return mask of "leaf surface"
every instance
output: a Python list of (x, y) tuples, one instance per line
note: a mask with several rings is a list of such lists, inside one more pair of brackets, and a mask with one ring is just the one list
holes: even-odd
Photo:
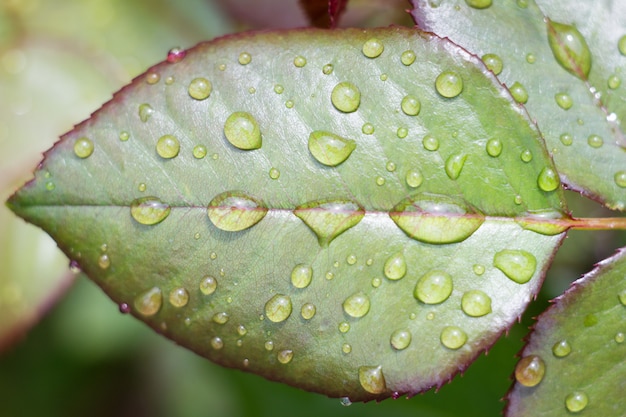
[(574, 6), (568, 1), (505, 0), (501, 1), (425, 0), (413, 0), (414, 9), (412, 13), (419, 27), (450, 39), (488, 62), (500, 79), (527, 108), (532, 118), (537, 121), (562, 178), (566, 185), (604, 203), (607, 207), (623, 211), (626, 206), (626, 141), (621, 123), (626, 116), (625, 87), (623, 69), (626, 59), (626, 4), (609, 0), (579, 3)]
[(175, 341), (220, 364), (246, 370), (305, 389), (359, 401), (416, 393), (448, 381), (510, 326), (537, 291), (549, 262), (562, 237), (565, 205), (554, 168), (536, 128), (480, 61), (447, 41), (409, 29), (389, 28), (372, 30), (307, 30), (237, 35), (208, 42), (156, 66), (115, 95), (114, 99), (50, 149), (32, 181), (11, 198), (8, 204), (16, 213), (50, 233), (65, 253), (126, 310)]
[(626, 317), (626, 253), (622, 249), (618, 254), (600, 263), (597, 268), (574, 283), (565, 294), (556, 299), (555, 304), (539, 317), (516, 370), (518, 380), (509, 394), (507, 416), (568, 416), (574, 413), (608, 416), (621, 415), (626, 408), (626, 399), (623, 394), (625, 389), (626, 355), (625, 329)]

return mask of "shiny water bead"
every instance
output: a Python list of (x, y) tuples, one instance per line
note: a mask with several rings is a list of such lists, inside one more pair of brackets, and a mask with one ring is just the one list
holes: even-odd
[(280, 294), (276, 294), (270, 299), (266, 302), (265, 307), (265, 314), (268, 319), (275, 323), (284, 321), (291, 315), (292, 311), (292, 302), (290, 297), (286, 295)]
[(160, 75), (157, 73), (151, 71), (146, 74), (145, 79), (148, 84), (153, 85), (157, 83), (160, 79)]
[(119, 140), (123, 142), (125, 142), (129, 140), (130, 139), (130, 135), (128, 132), (124, 131), (121, 131), (119, 135)]
[(295, 67), (301, 68), (305, 66), (307, 62), (306, 58), (302, 56), (299, 55), (295, 57), (293, 63)]
[(274, 348), (274, 342), (270, 340), (264, 343), (264, 348), (268, 351), (272, 351)]
[(295, 103), (294, 102), (293, 100), (287, 100), (285, 103), (286, 108), (290, 108), (289, 109), (293, 108)]
[(464, 293), (461, 300), (461, 305), (463, 312), (469, 316), (474, 317), (480, 317), (490, 313), (492, 311), (491, 306), (491, 298), (486, 294), (482, 291), (478, 290), (471, 290)]
[(408, 129), (404, 127), (400, 127), (399, 129), (398, 127), (396, 134), (398, 138), (403, 139), (407, 137), (408, 135)]
[(401, 58), (402, 65), (409, 66), (414, 63), (416, 59), (416, 55), (414, 51), (410, 50), (407, 50), (402, 53)]
[(448, 70), (440, 73), (435, 82), (435, 86), (438, 93), (442, 96), (446, 98), (453, 98), (457, 96), (462, 92), (463, 88), (463, 80), (456, 72)]
[(177, 156), (180, 150), (180, 144), (177, 138), (170, 134), (161, 136), (157, 142), (156, 146), (156, 150), (159, 156), (165, 159), (169, 159), (173, 158)]
[(561, 358), (568, 356), (571, 352), (571, 346), (567, 340), (560, 340), (553, 345), (552, 348), (553, 355), (556, 357)]
[(536, 56), (532, 53), (528, 53), (526, 56), (526, 61), (530, 64), (532, 64), (536, 62)]
[(572, 135), (568, 133), (563, 133), (565, 134), (561, 134), (559, 139), (563, 145), (568, 146), (572, 145), (573, 141), (573, 137)]
[(583, 411), (589, 403), (588, 397), (585, 392), (579, 391), (574, 391), (566, 396), (565, 401), (565, 406), (568, 411), (573, 413), (577, 413)]
[(217, 312), (219, 313), (215, 313), (212, 317), (212, 321), (218, 324), (225, 324), (229, 321), (230, 317), (230, 315), (226, 312)]
[(356, 255), (352, 254), (346, 257), (346, 262), (348, 265), (352, 265), (356, 264), (357, 260), (357, 259)]
[(540, 173), (537, 180), (537, 183), (540, 189), (544, 191), (549, 192), (556, 190), (560, 185), (560, 179), (557, 173), (551, 168), (545, 166)]
[(454, 350), (461, 348), (467, 341), (467, 334), (460, 328), (456, 326), (446, 326), (442, 331), (440, 335), (440, 341), (446, 348)]
[(164, 203), (157, 197), (148, 196), (133, 200), (130, 206), (130, 213), (134, 220), (143, 225), (154, 225), (159, 223), (166, 219), (169, 216), (171, 209), (169, 205)]
[(279, 352), (278, 351), (277, 358), (278, 362), (282, 364), (287, 364), (292, 361), (292, 360), (294, 356), (294, 352), (291, 350), (287, 349)]
[(168, 85), (172, 85), (175, 81), (175, 77), (171, 76), (169, 76), (165, 78), (165, 84)]
[(519, 284), (527, 283), (533, 277), (536, 270), (536, 258), (529, 252), (522, 250), (501, 250), (494, 255), (493, 261), (493, 265), (505, 274), (511, 280)]
[(511, 94), (516, 102), (523, 104), (527, 103), (528, 99), (528, 94), (525, 88), (521, 83), (517, 82), (515, 82), (510, 88), (510, 90)]
[(390, 339), (390, 343), (393, 348), (397, 350), (404, 350), (410, 345), (412, 337), (411, 332), (407, 329), (401, 329), (394, 331), (391, 335)]
[(527, 149), (520, 154), (520, 158), (523, 162), (527, 163), (531, 161), (533, 159), (533, 155), (531, 151)]
[(322, 70), (323, 74), (328, 75), (330, 75), (333, 71), (334, 68), (332, 64), (327, 64), (323, 66)]
[(619, 332), (615, 334), (614, 338), (615, 342), (619, 344), (623, 343), (626, 339), (626, 334), (622, 332)]
[(110, 267), (111, 263), (110, 257), (106, 254), (102, 254), (98, 259), (98, 264), (101, 269), (107, 269)]
[(193, 149), (192, 153), (193, 153), (194, 158), (199, 159), (201, 159), (205, 157), (207, 153), (207, 149), (206, 146), (202, 145), (196, 145)]
[(588, 137), (587, 141), (589, 146), (593, 148), (598, 148), (602, 146), (603, 144), (603, 138), (598, 135), (593, 134)]
[(517, 364), (515, 370), (515, 379), (522, 385), (528, 387), (533, 387), (539, 384), (542, 380), (545, 374), (545, 370), (546, 368), (545, 363), (542, 358), (536, 355), (530, 355), (522, 358)]
[(411, 116), (415, 116), (419, 114), (421, 106), (419, 99), (411, 95), (407, 95), (402, 99), (401, 106), (402, 111), (407, 115)]
[(445, 165), (445, 171), (448, 177), (453, 180), (457, 180), (460, 175), (464, 166), (467, 156), (466, 154), (453, 154), (447, 158)]
[(499, 75), (503, 68), (503, 63), (500, 57), (495, 54), (490, 53), (482, 56), (482, 60), (489, 70), (491, 70), (495, 75)]
[(367, 295), (363, 292), (359, 292), (352, 295), (345, 299), (342, 305), (345, 313), (354, 318), (359, 318), (365, 316), (369, 312), (370, 306), (370, 301)]
[(618, 49), (621, 54), (625, 56), (626, 56), (626, 35), (622, 35), (618, 41)]
[(350, 325), (349, 323), (344, 321), (344, 322), (339, 323), (338, 328), (338, 330), (342, 333), (347, 333), (350, 329)]
[(392, 161), (388, 161), (386, 165), (386, 170), (389, 172), (394, 172), (396, 169), (396, 164)]
[(591, 327), (595, 326), (598, 323), (598, 319), (597, 315), (593, 314), (589, 314), (585, 316), (583, 320), (583, 325), (586, 327)]
[(615, 183), (620, 187), (622, 188), (626, 188), (626, 171), (622, 170), (624, 171), (619, 171), (615, 173), (614, 178)]
[(451, 295), (453, 288), (453, 281), (451, 276), (447, 272), (439, 270), (432, 270), (425, 274), (418, 280), (414, 290), (414, 297), (426, 304), (438, 304), (444, 302)]
[(320, 246), (326, 247), (338, 236), (344, 232), (355, 226), (361, 221), (365, 214), (365, 210), (357, 204), (351, 201), (345, 200), (322, 200), (303, 204), (295, 209), (293, 213), (299, 218), (317, 235)]
[(362, 132), (367, 135), (370, 135), (374, 133), (375, 129), (373, 125), (371, 123), (367, 122), (368, 123), (363, 124), (362, 128)]
[(465, 0), (466, 4), (471, 7), (473, 8), (480, 9), (484, 9), (490, 7), (492, 4), (492, 0)]
[(586, 80), (589, 74), (592, 63), (592, 55), (584, 37), (575, 26), (556, 22), (546, 19), (549, 45), (556, 60), (563, 68), (575, 76), (581, 79)]
[(140, 192), (145, 192), (147, 188), (147, 185), (144, 183), (140, 183), (137, 187)]
[(493, 138), (489, 140), (488, 140), (486, 144), (486, 150), (489, 155), (493, 157), (497, 157), (501, 154), (503, 147), (502, 141), (498, 139)]
[(228, 141), (237, 148), (244, 150), (252, 150), (260, 148), (262, 145), (262, 138), (260, 129), (257, 120), (249, 113), (240, 111), (232, 113), (226, 120), (224, 126), (224, 133)]
[(384, 49), (384, 45), (379, 39), (375, 38), (371, 38), (363, 44), (362, 51), (365, 56), (369, 58), (375, 58), (379, 56), (383, 53)]
[(134, 304), (135, 310), (139, 312), (142, 316), (152, 316), (156, 314), (160, 309), (162, 304), (162, 294), (161, 289), (157, 287), (153, 287), (143, 292), (136, 296), (134, 300)]
[(276, 84), (274, 87), (274, 92), (277, 94), (282, 94), (284, 91), (284, 87), (280, 84)]
[(222, 339), (221, 338), (216, 336), (217, 337), (213, 337), (210, 342), (212, 348), (216, 350), (219, 350), (223, 348), (224, 347), (224, 343)]
[(614, 90), (620, 87), (621, 83), (621, 81), (620, 77), (614, 74), (610, 76), (609, 77), (607, 81), (607, 85), (610, 89)]
[(179, 62), (184, 59), (187, 53), (187, 51), (179, 47), (174, 47), (168, 51), (167, 58), (167, 62), (171, 63), (175, 63)]
[(485, 271), (485, 267), (483, 265), (479, 264), (474, 264), (472, 269), (475, 274), (479, 276), (483, 275)]
[(139, 117), (142, 122), (147, 122), (153, 114), (154, 110), (151, 105), (147, 103), (144, 103), (139, 105), (138, 112)]
[(188, 304), (189, 298), (189, 294), (185, 288), (181, 287), (172, 290), (169, 295), (169, 301), (172, 306), (177, 307), (183, 307)]
[(347, 81), (345, 81), (336, 85), (333, 89), (331, 95), (331, 101), (334, 107), (338, 110), (345, 113), (350, 113), (356, 111), (360, 105), (361, 95), (360, 90), (353, 84)]
[(558, 106), (565, 110), (569, 110), (573, 105), (573, 99), (566, 93), (557, 93), (555, 96), (555, 100)]
[(241, 52), (238, 58), (238, 62), (242, 65), (245, 65), (249, 64), (252, 60), (252, 56), (247, 52)]
[(383, 269), (384, 274), (388, 279), (393, 280), (398, 280), (402, 278), (406, 275), (407, 271), (407, 265), (405, 257), (402, 253), (398, 253), (389, 257), (385, 262)]
[(268, 174), (271, 179), (275, 180), (280, 178), (280, 172), (277, 168), (273, 167), (269, 170), (269, 172)]
[(384, 177), (379, 176), (377, 177), (376, 178), (376, 183), (379, 187), (380, 186), (384, 185), (386, 181)]
[(199, 287), (201, 291), (204, 295), (210, 295), (214, 293), (216, 291), (218, 283), (216, 279), (214, 277), (210, 276), (205, 276), (201, 281)]
[(81, 137), (75, 141), (73, 149), (76, 156), (82, 159), (89, 158), (87, 157), (91, 156), (94, 150), (94, 144), (90, 139), (85, 137)]
[(412, 169), (408, 171), (407, 172), (405, 178), (406, 183), (409, 187), (414, 188), (416, 188), (420, 186), (423, 182), (423, 174), (417, 169)]
[(212, 91), (212, 85), (210, 81), (205, 78), (200, 77), (192, 80), (188, 87), (188, 94), (193, 98), (197, 100), (203, 100), (207, 99), (210, 95)]
[(207, 214), (212, 223), (218, 228), (222, 230), (232, 232), (245, 230), (255, 225), (264, 218), (268, 210), (266, 206), (260, 201), (240, 191), (223, 192), (212, 199), (207, 208)]
[(314, 304), (310, 303), (306, 303), (302, 305), (301, 310), (301, 315), (303, 319), (308, 320), (312, 319), (315, 316), (316, 312), (316, 308)]
[(379, 394), (383, 393), (386, 389), (386, 383), (383, 372), (381, 366), (361, 366), (358, 370), (358, 375), (360, 384), (363, 389), (368, 392), (374, 394)]
[(352, 353), (351, 352), (352, 350), (352, 346), (350, 344), (346, 343), (345, 342), (342, 346), (342, 352), (346, 354)]
[(435, 151), (439, 149), (439, 140), (430, 134), (428, 134), (423, 138), (422, 142), (423, 146), (426, 150), (433, 151)]
[(313, 271), (310, 265), (302, 264), (297, 264), (293, 269), (291, 273), (291, 282), (294, 287), (299, 288), (305, 288), (309, 286), (312, 280)]

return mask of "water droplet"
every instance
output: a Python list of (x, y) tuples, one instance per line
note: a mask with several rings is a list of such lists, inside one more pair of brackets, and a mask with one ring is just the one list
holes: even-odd
[(572, 135), (568, 133), (563, 133), (565, 134), (560, 135), (560, 140), (563, 145), (568, 146), (572, 145), (573, 141), (573, 139)]
[(526, 56), (526, 61), (530, 64), (534, 64), (536, 61), (536, 56), (532, 53), (528, 53)]
[(462, 92), (463, 88), (463, 81), (461, 77), (455, 72), (451, 71), (444, 71), (436, 78), (435, 85), (437, 92), (442, 96), (448, 98), (452, 98), (458, 96)]
[(458, 242), (465, 240), (478, 229), (485, 219), (484, 215), (459, 198), (443, 195), (420, 193), (405, 199), (395, 206), (389, 214), (392, 220), (409, 236), (422, 242), (438, 244)]
[(588, 397), (584, 392), (580, 391), (576, 391), (567, 395), (565, 399), (565, 405), (568, 411), (575, 413), (577, 413), (585, 409), (588, 403)]
[(172, 85), (174, 83), (175, 79), (173, 76), (169, 76), (165, 78), (165, 84), (168, 85)]
[(314, 304), (310, 303), (306, 303), (302, 305), (301, 310), (301, 315), (305, 320), (309, 320), (313, 318), (315, 316), (316, 312), (316, 308)]
[(217, 288), (217, 281), (214, 277), (210, 276), (205, 276), (201, 281), (199, 286), (201, 291), (204, 295), (210, 295), (210, 294), (214, 293)]
[(230, 315), (226, 312), (217, 312), (219, 313), (215, 313), (212, 317), (212, 321), (218, 324), (225, 324), (229, 321)]
[(375, 38), (371, 38), (363, 44), (362, 51), (365, 56), (369, 58), (375, 58), (379, 56), (383, 53), (384, 49), (383, 43), (379, 40)]
[(98, 259), (98, 264), (100, 268), (104, 270), (109, 268), (111, 263), (109, 256), (106, 254), (102, 254)]
[(331, 95), (331, 101), (334, 107), (338, 110), (345, 113), (350, 113), (356, 111), (360, 104), (361, 95), (359, 89), (352, 83), (346, 81), (338, 84), (333, 88)]
[(384, 274), (388, 279), (393, 280), (398, 280), (402, 278), (406, 275), (407, 270), (407, 266), (405, 258), (402, 253), (398, 253), (389, 257), (385, 262), (383, 270)]
[(144, 103), (139, 106), (139, 110), (138, 111), (139, 117), (142, 122), (147, 122), (153, 114), (154, 110), (151, 105), (147, 104), (148, 103)]
[(222, 349), (224, 345), (224, 344), (223, 340), (219, 337), (213, 337), (210, 342), (211, 345), (213, 349), (218, 350)]
[(346, 262), (349, 265), (354, 265), (357, 261), (357, 257), (354, 255), (352, 254), (348, 256), (347, 255)]
[(358, 370), (359, 377), (359, 381), (363, 389), (368, 392), (374, 394), (380, 394), (386, 390), (386, 384), (383, 372), (381, 366), (361, 366)]
[(264, 347), (267, 351), (272, 351), (274, 348), (274, 342), (270, 340), (265, 342)]
[(362, 292), (358, 292), (348, 297), (342, 304), (344, 312), (350, 316), (356, 318), (360, 318), (364, 316), (369, 312), (370, 306), (370, 301), (367, 295)]
[(406, 175), (405, 180), (408, 186), (412, 188), (416, 188), (420, 186), (423, 181), (423, 177), (422, 172), (416, 169), (412, 169), (412, 170), (407, 171)]
[(452, 292), (453, 286), (453, 281), (451, 276), (447, 272), (439, 270), (432, 270), (421, 277), (418, 281), (414, 290), (414, 297), (426, 304), (438, 304), (448, 299)]
[(351, 345), (347, 343), (344, 343), (342, 346), (342, 352), (345, 354), (347, 354), (351, 353), (352, 349)]
[(396, 133), (398, 138), (403, 139), (407, 137), (408, 133), (408, 129), (404, 127), (401, 127), (397, 129), (397, 133)]
[(450, 156), (446, 161), (445, 165), (445, 169), (446, 173), (450, 179), (455, 180), (459, 177), (464, 165), (468, 155), (462, 154), (456, 154)]
[(622, 170), (624, 171), (619, 171), (615, 173), (614, 178), (615, 183), (620, 187), (622, 188), (626, 188), (626, 171)]
[(440, 335), (440, 340), (443, 345), (448, 348), (455, 350), (461, 348), (467, 341), (467, 334), (460, 328), (456, 326), (446, 326), (442, 331)]
[(347, 322), (341, 322), (338, 327), (338, 330), (342, 333), (347, 333), (350, 329), (350, 324)]
[(172, 135), (164, 135), (159, 138), (156, 145), (156, 150), (159, 156), (165, 159), (170, 159), (175, 157), (178, 155), (180, 148), (180, 144), (177, 138)]
[(262, 202), (240, 191), (232, 191), (222, 193), (213, 198), (209, 204), (207, 210), (208, 216), (212, 223), (219, 229), (232, 232), (245, 230), (255, 225), (264, 218), (268, 210)]
[(503, 63), (500, 57), (495, 54), (490, 53), (482, 56), (482, 60), (489, 70), (491, 70), (495, 75), (499, 75), (503, 68)]
[(73, 149), (76, 156), (83, 159), (91, 156), (94, 150), (94, 146), (93, 142), (89, 139), (85, 137), (81, 137), (75, 141)]
[(134, 220), (143, 225), (154, 225), (159, 223), (166, 219), (170, 213), (171, 207), (164, 203), (157, 197), (147, 196), (149, 197), (144, 197), (133, 200), (130, 207), (130, 213)]
[(123, 142), (128, 141), (130, 137), (130, 134), (128, 132), (124, 131), (121, 131), (119, 135), (119, 140)]
[(312, 276), (313, 272), (311, 266), (304, 264), (297, 264), (293, 269), (291, 273), (291, 282), (294, 287), (299, 288), (305, 288), (309, 286), (312, 280)]
[(151, 85), (157, 84), (160, 79), (160, 75), (158, 73), (152, 72), (148, 72), (145, 77), (146, 82)]
[(586, 327), (591, 327), (595, 326), (598, 322), (598, 317), (594, 314), (589, 314), (584, 317), (583, 324)]
[(162, 304), (162, 293), (159, 287), (154, 287), (142, 293), (135, 297), (134, 302), (135, 309), (143, 316), (152, 316), (156, 314), (160, 309)]
[(509, 278), (515, 282), (521, 284), (528, 282), (534, 275), (536, 268), (536, 259), (532, 254), (523, 250), (503, 250), (496, 253), (493, 260), (493, 265), (504, 273)]
[(269, 172), (269, 177), (274, 180), (278, 179), (280, 176), (280, 172), (277, 168), (273, 167), (272, 167)]
[(131, 312), (131, 310), (130, 306), (126, 303), (120, 303), (119, 306), (119, 311), (123, 314), (127, 314)]
[(520, 83), (516, 81), (510, 88), (510, 90), (511, 94), (515, 101), (519, 103), (524, 104), (528, 101), (528, 94), (524, 86)]
[(418, 98), (411, 95), (407, 95), (402, 99), (401, 106), (402, 111), (407, 115), (411, 116), (415, 116), (419, 114), (421, 108), (421, 104)]
[(202, 159), (206, 156), (207, 152), (207, 148), (203, 145), (196, 145), (193, 149), (192, 154), (193, 152), (193, 156), (197, 159)]
[(51, 191), (53, 191), (56, 187), (55, 183), (51, 181), (47, 181), (45, 185), (46, 190)]
[(473, 264), (473, 271), (475, 274), (479, 276), (483, 275), (485, 271), (485, 267), (483, 265), (479, 264), (475, 264), (474, 266)]
[(294, 107), (294, 101), (292, 100), (288, 100), (285, 102), (285, 106), (290, 109)]
[(374, 133), (375, 129), (373, 125), (371, 123), (367, 122), (368, 123), (363, 124), (362, 128), (362, 132), (367, 135), (370, 135)]
[(382, 285), (382, 279), (378, 277), (376, 277), (372, 279), (371, 284), (373, 288), (377, 288), (381, 286), (379, 285)]
[(301, 56), (296, 56), (294, 59), (293, 63), (296, 67), (300, 68), (304, 67), (307, 63), (307, 61), (305, 57)]
[(561, 211), (549, 209), (544, 210), (529, 212), (524, 214), (520, 217), (516, 218), (516, 222), (525, 229), (549, 236), (559, 234), (568, 229), (567, 221), (559, 221), (567, 218)]
[(501, 154), (503, 147), (503, 146), (502, 142), (498, 139), (493, 138), (489, 140), (488, 139), (486, 146), (486, 150), (489, 155), (493, 157), (497, 157)]
[(333, 65), (331, 64), (327, 64), (323, 66), (322, 70), (323, 74), (328, 75), (332, 73), (333, 71)]
[(185, 288), (181, 287), (172, 290), (169, 295), (169, 303), (175, 307), (184, 307), (188, 303), (189, 299), (189, 294)]
[(265, 307), (265, 314), (268, 319), (276, 323), (285, 321), (292, 313), (292, 303), (290, 297), (286, 295), (280, 294), (276, 294), (270, 299), (266, 302)]
[(167, 62), (172, 63), (176, 63), (181, 61), (185, 57), (187, 52), (183, 49), (179, 47), (174, 47), (168, 51), (167, 58)]
[(255, 118), (250, 114), (246, 112), (233, 112), (226, 120), (224, 127), (224, 133), (228, 141), (237, 148), (244, 150), (251, 150), (260, 148), (262, 145), (262, 138), (259, 126)]
[(472, 317), (480, 317), (486, 315), (492, 311), (491, 306), (491, 298), (486, 294), (482, 291), (478, 290), (471, 290), (464, 293), (462, 297), (461, 304), (462, 309), (464, 313)]
[(189, 85), (188, 90), (188, 94), (193, 98), (197, 100), (203, 100), (207, 99), (210, 95), (212, 91), (212, 85), (210, 81), (205, 78), (200, 77), (192, 80)]
[(465, 0), (466, 4), (471, 7), (473, 8), (480, 9), (484, 9), (490, 7), (492, 4), (492, 0)]
[(620, 87), (621, 83), (621, 79), (616, 75), (614, 74), (610, 76), (607, 81), (607, 84), (610, 89), (614, 90)]
[(346, 200), (321, 200), (307, 203), (298, 207), (294, 210), (294, 214), (299, 218), (317, 235), (320, 246), (327, 247), (329, 243), (342, 233), (358, 224), (364, 216), (365, 210), (356, 203)]
[(603, 138), (597, 135), (593, 134), (588, 137), (587, 141), (589, 146), (593, 148), (600, 148), (603, 144)]
[(555, 343), (552, 348), (552, 351), (555, 357), (562, 358), (568, 356), (571, 352), (571, 346), (567, 340), (562, 340)]
[(384, 185), (386, 181), (384, 177), (378, 176), (376, 179), (376, 183), (379, 187), (380, 186)]
[(615, 342), (619, 344), (623, 343), (626, 339), (626, 335), (622, 332), (618, 332), (614, 337)]
[(423, 138), (422, 142), (425, 149), (431, 151), (435, 151), (439, 149), (439, 143), (438, 139), (433, 136), (429, 134), (428, 134)]
[(528, 0), (517, 0), (516, 3), (519, 8), (523, 8), (524, 9), (528, 7)]
[(543, 379), (545, 372), (545, 363), (538, 355), (530, 355), (522, 358), (517, 364), (515, 370), (515, 379), (522, 385), (528, 387), (533, 387), (539, 384)]
[(329, 271), (325, 274), (325, 278), (330, 281), (330, 280), (334, 279), (334, 275), (333, 272)]
[(548, 41), (553, 54), (557, 62), (566, 70), (575, 76), (583, 80), (586, 80), (591, 69), (592, 59), (591, 53), (585, 39), (575, 26), (554, 22), (548, 19), (547, 22)]
[(246, 65), (250, 63), (252, 59), (252, 56), (247, 52), (241, 52), (238, 58), (238, 62), (242, 65)]
[(533, 155), (531, 151), (527, 149), (520, 154), (520, 158), (523, 162), (527, 163), (533, 160)]
[(140, 183), (138, 186), (138, 190), (141, 192), (145, 192), (147, 188), (147, 185), (144, 183)]
[(401, 350), (405, 349), (410, 345), (412, 337), (411, 332), (407, 329), (401, 329), (393, 332), (390, 338), (390, 343), (393, 348), (397, 350)]
[(560, 185), (560, 180), (558, 174), (551, 168), (545, 166), (540, 173), (537, 180), (537, 183), (540, 189), (546, 192), (550, 192), (556, 190)]
[(555, 100), (558, 106), (565, 110), (569, 110), (573, 105), (573, 99), (566, 93), (557, 93), (555, 96)]
[(413, 64), (416, 59), (416, 55), (414, 51), (410, 50), (407, 50), (403, 52), (401, 56), (401, 60), (402, 64), (406, 66), (411, 66), (409, 65)]
[(277, 356), (277, 360), (282, 364), (288, 364), (293, 359), (294, 353), (292, 350), (283, 350), (278, 353)]
[(352, 404), (351, 400), (347, 397), (342, 397), (340, 400), (341, 405), (344, 406), (350, 406)]
[(626, 288), (619, 293), (618, 294), (618, 298), (621, 304), (625, 306), (626, 306)]

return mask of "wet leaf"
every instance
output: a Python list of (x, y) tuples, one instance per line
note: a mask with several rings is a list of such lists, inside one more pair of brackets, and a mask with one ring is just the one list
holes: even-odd
[[(522, 358), (516, 369), (517, 381), (508, 396), (507, 416), (545, 415), (554, 416), (569, 416), (578, 412), (590, 415), (614, 416), (621, 415), (626, 408), (626, 399), (624, 395), (624, 374), (626, 370), (626, 283), (626, 253), (622, 249), (618, 254), (601, 262), (597, 268), (574, 283), (566, 293), (555, 300), (555, 304), (539, 317), (527, 345), (522, 352)], [(528, 359), (534, 357), (543, 364), (537, 367), (543, 369), (544, 375), (533, 373)]]
[[(556, 225), (566, 209), (552, 163), (535, 128), (509, 95), (479, 61), (445, 40), (409, 29), (391, 28), (372, 30), (266, 32), (228, 37), (202, 44), (175, 60), (154, 66), (49, 150), (32, 180), (8, 201), (13, 211), (50, 233), (68, 256), (126, 310), (180, 344), (222, 365), (242, 369), (309, 390), (359, 401), (416, 393), (450, 380), (511, 325), (537, 291), (550, 260), (564, 233)], [(212, 87), (197, 95), (199, 77)], [(350, 143), (350, 153), (333, 149)], [(315, 153), (309, 148), (313, 136)]]
[(414, 9), (412, 13), (417, 24), (424, 29), (447, 37), (483, 59), (512, 91), (515, 98), (527, 108), (532, 118), (537, 121), (563, 181), (566, 185), (604, 203), (609, 208), (623, 211), (626, 207), (626, 139), (621, 125), (626, 115), (626, 85), (622, 71), (626, 58), (626, 3), (607, 0), (573, 4), (568, 1), (505, 0), (501, 1), (427, 0), (413, 0)]

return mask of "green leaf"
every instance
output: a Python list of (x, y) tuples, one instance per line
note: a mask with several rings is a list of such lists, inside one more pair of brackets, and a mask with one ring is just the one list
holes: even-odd
[(567, 416), (580, 412), (589, 415), (608, 416), (621, 415), (626, 408), (626, 399), (624, 395), (624, 375), (626, 371), (626, 344), (625, 340), (626, 306), (626, 252), (622, 250), (616, 255), (601, 262), (595, 270), (576, 281), (565, 294), (556, 299), (555, 304), (539, 317), (516, 370), (517, 381), (509, 394), (507, 416)]
[[(371, 30), (269, 32), (228, 37), (209, 42), (150, 69), (48, 151), (33, 180), (8, 201), (14, 212), (51, 233), (63, 251), (126, 310), (177, 342), (222, 365), (239, 368), (312, 391), (359, 401), (416, 393), (450, 380), (516, 320), (537, 292), (548, 263), (563, 236), (565, 203), (552, 163), (534, 126), (480, 61), (445, 40), (409, 29), (390, 28)], [(334, 150), (333, 146), (355, 145), (350, 153)]]
[[(530, 115), (538, 124), (563, 181), (567, 186), (602, 202), (611, 209), (626, 210), (626, 139), (621, 125), (626, 116), (626, 85), (622, 69), (626, 61), (626, 9), (624, 3), (607, 0), (577, 3), (561, 0), (540, 1), (530, 0), (470, 1), (413, 0), (414, 9), (412, 13), (416, 22), (421, 28), (449, 38), (485, 61), (511, 90), (514, 97), (527, 108)], [(479, 3), (485, 7), (479, 8), (473, 3)]]

